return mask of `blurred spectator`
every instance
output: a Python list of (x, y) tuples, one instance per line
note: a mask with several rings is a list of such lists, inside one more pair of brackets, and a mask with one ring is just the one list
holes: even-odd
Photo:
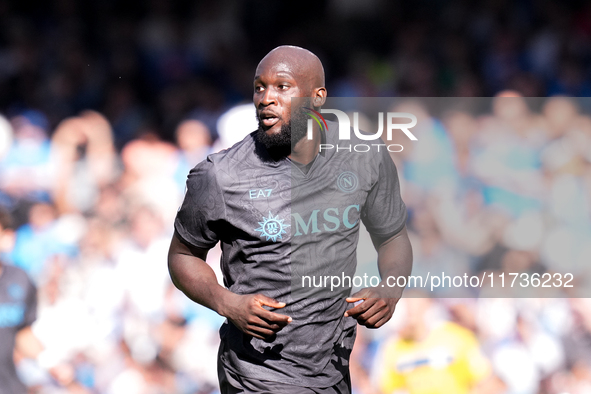
[[(210, 153), (209, 129), (199, 120), (186, 120), (177, 126), (177, 146), (162, 140), (153, 132), (127, 142), (119, 156), (113, 146), (109, 124), (101, 114), (85, 111), (60, 123), (48, 144), (55, 180), (46, 195), (50, 202), (32, 200), (27, 206), (20, 203), (31, 196), (11, 197), (11, 208), (26, 215), (13, 237), (14, 247), (4, 248), (3, 259), (26, 269), (39, 285), (39, 317), (32, 330), (46, 350), (42, 363), (80, 392), (91, 390), (98, 392), (216, 392), (215, 358), (219, 339), (216, 331), (224, 318), (197, 306), (172, 287), (164, 263), (173, 216), (181, 197), (181, 186), (190, 167)], [(414, 275), (426, 275), (426, 271), (469, 274), (523, 272), (540, 273), (571, 270), (582, 285), (586, 279), (586, 262), (591, 254), (589, 216), (589, 147), (591, 123), (581, 104), (564, 98), (532, 101), (517, 97), (500, 97), (492, 100), (481, 99), (472, 108), (486, 108), (482, 113), (456, 109), (439, 119), (414, 100), (399, 106), (401, 110), (415, 111), (425, 125), (417, 131), (419, 145), (402, 140), (406, 150), (392, 156), (401, 170), (401, 180), (409, 207), (409, 230), (415, 253)], [(459, 390), (478, 392), (535, 393), (586, 390), (589, 370), (584, 354), (588, 332), (584, 316), (587, 309), (575, 300), (511, 299), (401, 300), (393, 325), (374, 334), (361, 329), (351, 362), (355, 391), (364, 394), (373, 394), (392, 384), (414, 393), (413, 373), (433, 373)], [(478, 357), (494, 374), (477, 385), (480, 375), (469, 367), (457, 367), (463, 347), (450, 349), (459, 356), (451, 360), (433, 350), (438, 343), (483, 345)], [(37, 364), (18, 358), (18, 370), (30, 385), (58, 390), (50, 376)], [(425, 366), (399, 370), (405, 356), (442, 363), (442, 370)], [(208, 262), (218, 272), (221, 249), (208, 254)], [(508, 193), (501, 199), (490, 198), (494, 187)], [(450, 289), (438, 288), (435, 293), (444, 298)], [(421, 327), (421, 314), (434, 324)], [(360, 264), (371, 263), (371, 258), (360, 256)], [(219, 131), (236, 131), (234, 127), (220, 126)], [(252, 107), (243, 107), (244, 114), (252, 112)], [(360, 119), (372, 128), (364, 114)]]
[(8, 194), (12, 199), (27, 199), (37, 201), (50, 201), (49, 195), (54, 179), (54, 173), (50, 158), (50, 142), (48, 138), (49, 124), (44, 114), (38, 111), (23, 111), (23, 113), (11, 119), (14, 130), (14, 139), (11, 147), (1, 163), (0, 170), (0, 184), (4, 193)]
[(76, 239), (71, 240), (72, 242), (61, 237), (59, 225), (61, 221), (55, 208), (52, 204), (46, 203), (36, 203), (31, 208), (29, 212), (29, 223), (24, 225), (17, 229), (15, 246), (9, 257), (12, 262), (26, 271), (34, 280), (38, 284), (42, 282), (44, 278), (45, 270), (51, 258), (62, 254), (67, 255), (71, 255), (75, 254), (77, 250)]
[(105, 186), (114, 181), (117, 175), (116, 160), (111, 128), (107, 120), (99, 113), (92, 111), (85, 111), (79, 117), (69, 118), (60, 123), (52, 137), (52, 148), (57, 174), (54, 186), (54, 199), (60, 213), (87, 212), (96, 204), (100, 188)]
[[(139, 206), (134, 209), (129, 217), (129, 238), (120, 247), (116, 257), (117, 275), (126, 294), (126, 306), (130, 314), (151, 319), (160, 319), (164, 308), (164, 303), (167, 287), (171, 284), (166, 265), (161, 263), (167, 254), (169, 243), (167, 239), (164, 224), (158, 212), (147, 206)], [(142, 281), (136, 280), (137, 274), (141, 273)]]
[[(54, 358), (51, 353), (44, 345), (33, 328), (37, 318), (37, 306), (38, 298), (37, 289), (25, 272), (18, 267), (7, 265), (0, 258), (0, 331), (2, 340), (0, 360), (0, 374), (2, 382), (0, 392), (14, 394), (28, 392), (26, 385), (31, 386), (42, 383), (53, 386), (55, 383), (75, 389), (77, 385), (73, 378), (71, 365), (54, 363)], [(10, 251), (10, 240), (12, 221), (8, 212), (0, 206), (0, 244), (2, 252)], [(36, 379), (30, 372), (34, 370), (38, 372)], [(28, 368), (22, 366), (27, 363), (31, 363)], [(15, 361), (19, 367), (17, 372)]]
[(418, 189), (419, 195), (423, 193), (438, 189), (449, 189), (451, 185), (455, 184), (458, 180), (453, 153), (453, 145), (442, 124), (439, 120), (431, 117), (424, 105), (417, 101), (408, 101), (394, 108), (392, 112), (405, 112), (414, 114), (417, 118), (417, 126), (413, 127), (413, 132), (421, 136), (421, 143), (405, 144), (405, 151), (408, 146), (411, 150), (405, 154), (404, 177), (409, 181), (409, 186)]
[[(10, 394), (25, 393), (26, 388), (17, 375), (13, 358), (13, 351), (19, 352), (20, 357), (29, 357), (36, 358), (40, 353), (42, 349), (38, 341), (32, 333), (31, 326), (37, 317), (37, 290), (23, 270), (12, 266), (8, 266), (0, 259), (0, 336), (2, 342), (0, 346), (0, 376), (2, 383), (0, 389), (2, 393)], [(12, 226), (9, 214), (5, 209), (0, 208), (0, 243), (4, 243), (5, 236), (8, 236)]]
[(230, 109), (220, 116), (217, 122), (217, 129), (220, 137), (213, 147), (214, 152), (231, 147), (231, 146), (240, 141), (248, 134), (258, 129), (258, 123), (256, 120), (256, 115), (254, 105), (250, 104), (241, 104)]
[(487, 384), (486, 392), (503, 393), (503, 385), (499, 382), (495, 382), (496, 391), (492, 382), (497, 380), (491, 376), (491, 365), (479, 348), (478, 340), (471, 331), (449, 321), (439, 321), (432, 312), (433, 304), (428, 298), (412, 298), (402, 300), (406, 304), (403, 311), (399, 310), (399, 314), (404, 313), (404, 316), (397, 316), (404, 322), (398, 331), (398, 335), (387, 342), (381, 351), (381, 358), (377, 360), (379, 368), (377, 382), (382, 393), (407, 392), (411, 394), (436, 393), (464, 393), (479, 392), (476, 386)]
[(591, 386), (591, 375), (589, 372), (591, 368), (591, 361), (589, 357), (591, 353), (591, 306), (588, 299), (574, 299), (570, 301), (573, 314), (573, 325), (571, 335), (564, 335), (564, 343), (567, 362), (572, 372), (570, 374), (562, 372), (556, 375), (554, 379), (550, 382), (551, 386), (554, 390), (566, 389), (573, 393), (582, 393), (588, 390)]
[(175, 178), (181, 190), (184, 191), (187, 175), (192, 168), (204, 159), (211, 151), (211, 132), (204, 123), (198, 120), (187, 119), (179, 124), (176, 131), (176, 142), (179, 148), (178, 161), (178, 165), (175, 174)]
[(182, 193), (176, 185), (174, 176), (178, 162), (177, 149), (173, 144), (162, 141), (152, 134), (147, 134), (141, 139), (134, 140), (126, 144), (121, 154), (124, 170), (119, 181), (119, 186), (126, 200), (133, 205), (144, 205), (153, 206), (164, 215), (162, 219), (167, 225), (172, 226), (174, 214), (179, 205), (180, 197)]
[(474, 159), (473, 163), (475, 175), (484, 183), (485, 204), (497, 206), (512, 215), (517, 216), (528, 210), (538, 209), (542, 206), (539, 197), (542, 187), (542, 179), (539, 170), (541, 166), (539, 155), (539, 151), (546, 141), (542, 122), (540, 117), (531, 113), (527, 103), (520, 95), (513, 92), (503, 92), (493, 101), (493, 114), (483, 120), (482, 129), (477, 140), (477, 145), (474, 150)]
[[(445, 242), (441, 232), (430, 210), (426, 207), (419, 206), (414, 211), (410, 225), (411, 233), (411, 240), (413, 247), (413, 266), (412, 275), (419, 275), (426, 279), (428, 272), (471, 272), (470, 261), (467, 255), (461, 251), (454, 248)], [(445, 296), (445, 289), (436, 288), (434, 292), (434, 296)], [(460, 290), (453, 289), (456, 296)], [(466, 292), (465, 296), (471, 295)]]
[[(327, 86), (330, 96), (498, 96), (494, 100), (470, 99), (468, 106), (441, 113), (415, 99), (398, 106), (418, 116), (416, 143), (399, 136), (405, 151), (391, 155), (398, 166), (415, 254), (415, 275), (431, 267), (452, 272), (573, 272), (577, 290), (586, 292), (591, 282), (591, 121), (589, 100), (563, 97), (528, 99), (523, 96), (587, 96), (591, 89), (590, 6), (584, 2), (386, 2), (317, 2), (294, 9), (289, 3), (229, 0), (193, 2), (83, 3), (62, 1), (34, 5), (0, 1), (0, 110), (6, 118), (0, 116), (0, 204), (13, 212), (16, 231), (5, 231), (0, 241), (0, 259), (25, 269), (39, 288), (39, 317), (32, 330), (47, 349), (42, 364), (57, 366), (59, 378), (73, 384), (61, 389), (43, 368), (17, 354), (18, 372), (39, 392), (147, 393), (205, 393), (216, 392), (215, 359), (221, 316), (196, 306), (170, 286), (164, 262), (169, 236), (189, 169), (210, 153), (228, 147), (257, 128), (250, 82), (258, 58), (274, 45), (293, 43), (315, 49), (327, 67)], [(583, 299), (439, 299), (428, 301), (402, 300), (394, 317), (405, 318), (374, 333), (361, 328), (351, 361), (355, 393), (374, 394), (395, 381), (409, 383), (414, 373), (440, 374), (448, 381), (472, 387), (480, 375), (469, 368), (460, 371), (429, 344), (434, 343), (480, 345), (494, 376), (476, 388), (481, 392), (572, 394), (591, 392), (589, 304)], [(426, 366), (400, 371), (403, 350), (415, 360), (434, 360), (441, 370)], [(207, 262), (219, 271), (220, 248), (209, 253)], [(421, 325), (420, 315), (427, 315), (435, 327)]]

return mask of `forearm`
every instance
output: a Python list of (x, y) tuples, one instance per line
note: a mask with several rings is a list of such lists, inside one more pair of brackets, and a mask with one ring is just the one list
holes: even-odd
[(407, 282), (412, 270), (412, 249), (405, 226), (400, 232), (391, 238), (381, 243), (378, 248), (378, 267), (382, 281), (379, 286), (383, 284), (385, 288), (392, 289), (392, 298), (401, 298), (404, 287), (390, 287), (393, 283), (391, 278), (388, 284), (388, 277), (398, 278), (403, 277), (407, 278)]
[(215, 273), (205, 261), (207, 250), (194, 248), (182, 242), (179, 236), (175, 233), (172, 240), (169, 252), (168, 261), (169, 270), (173, 284), (193, 301), (211, 309), (225, 317), (246, 334), (262, 339), (271, 338), (287, 324), (291, 322), (291, 317), (272, 312), (263, 307), (267, 306), (274, 308), (285, 308), (285, 303), (277, 301), (262, 294), (238, 295), (219, 285)]
[(27, 326), (18, 332), (15, 340), (15, 349), (24, 357), (33, 359), (37, 358), (44, 348), (42, 344), (32, 331), (31, 326)]
[(188, 247), (181, 242), (179, 238), (175, 235), (171, 243), (168, 258), (168, 265), (169, 271), (173, 284), (189, 298), (195, 302), (208, 308), (213, 310), (222, 316), (226, 316), (226, 310), (225, 306), (228, 305), (229, 300), (234, 294), (224, 287), (219, 285), (216, 275), (210, 266), (205, 261), (207, 250), (190, 251)]

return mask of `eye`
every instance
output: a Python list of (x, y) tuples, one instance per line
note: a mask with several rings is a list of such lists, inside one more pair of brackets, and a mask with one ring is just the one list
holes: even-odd
[(289, 85), (285, 84), (279, 84), (278, 87), (280, 90), (285, 90), (289, 89)]
[(264, 87), (260, 85), (258, 85), (254, 87), (254, 91), (258, 93), (259, 92), (263, 91), (264, 89)]

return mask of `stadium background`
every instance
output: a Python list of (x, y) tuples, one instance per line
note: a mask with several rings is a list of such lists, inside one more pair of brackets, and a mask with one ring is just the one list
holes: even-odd
[[(17, 225), (13, 245), (3, 245), (2, 259), (26, 269), (39, 287), (40, 307), (35, 331), (48, 348), (50, 362), (62, 371), (62, 387), (31, 361), (18, 359), (20, 372), (36, 393), (216, 393), (215, 363), (220, 316), (193, 305), (171, 287), (164, 264), (174, 215), (182, 197), (184, 176), (195, 163), (236, 138), (235, 130), (253, 124), (251, 113), (240, 106), (231, 118), (221, 114), (251, 100), (251, 81), (257, 61), (276, 45), (294, 43), (318, 53), (326, 68), (328, 94), (335, 96), (396, 96), (425, 97), (494, 96), (510, 88), (512, 96), (589, 96), (591, 89), (591, 6), (582, 1), (356, 1), (350, 0), (283, 2), (259, 1), (117, 1), (83, 2), (0, 1), (0, 111), (8, 121), (0, 121), (0, 203), (12, 212)], [(529, 112), (518, 97), (510, 106), (497, 105), (483, 118), (459, 112), (433, 121), (429, 141), (439, 147), (439, 155), (421, 147), (393, 157), (400, 171), (404, 197), (411, 212), (409, 224), (417, 264), (465, 264), (468, 270), (499, 269), (546, 270), (567, 260), (583, 267), (590, 262), (591, 125), (586, 101), (548, 100), (540, 112)], [(377, 331), (360, 330), (352, 360), (354, 392), (366, 394), (414, 382), (392, 357), (394, 346), (413, 346), (413, 333), (425, 333), (430, 341), (419, 341), (409, 371), (420, 371), (420, 381), (436, 383), (441, 392), (452, 392), (441, 382), (460, 381), (482, 393), (583, 393), (591, 391), (591, 305), (587, 299), (441, 299), (402, 302), (393, 323)], [(470, 351), (456, 354), (459, 366), (431, 356), (449, 343), (448, 336), (430, 335), (446, 321)], [(504, 124), (503, 133), (484, 127), (492, 123)], [(413, 393), (434, 392), (431, 387), (415, 387)], [(451, 193), (440, 193), (442, 181)], [(215, 266), (216, 252), (209, 259)]]

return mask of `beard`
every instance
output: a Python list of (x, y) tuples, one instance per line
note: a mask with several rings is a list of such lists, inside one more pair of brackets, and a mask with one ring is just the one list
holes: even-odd
[(293, 147), (307, 135), (307, 116), (302, 107), (298, 107), (291, 115), (289, 122), (283, 122), (283, 118), (278, 119), (282, 122), (279, 133), (269, 135), (264, 129), (262, 123), (257, 114), (257, 119), (259, 126), (257, 133), (257, 140), (262, 143), (272, 156), (277, 157), (287, 157), (292, 151)]

